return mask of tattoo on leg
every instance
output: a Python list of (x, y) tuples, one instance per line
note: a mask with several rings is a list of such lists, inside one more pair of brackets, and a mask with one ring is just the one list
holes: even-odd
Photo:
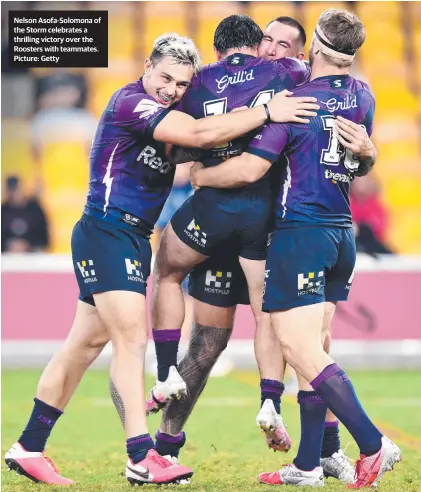
[(112, 400), (117, 411), (120, 417), (123, 427), (125, 426), (125, 409), (123, 401), (118, 391), (111, 378), (110, 376), (109, 383), (109, 388)]
[(210, 373), (220, 355), (226, 347), (232, 333), (232, 328), (228, 329), (217, 328), (198, 324), (194, 324), (191, 333), (188, 351), (178, 365), (178, 370), (187, 385), (187, 395), (178, 400), (171, 401), (164, 409), (162, 423), (160, 428), (162, 432), (172, 434), (178, 434), (183, 428), (197, 400), (204, 388)]

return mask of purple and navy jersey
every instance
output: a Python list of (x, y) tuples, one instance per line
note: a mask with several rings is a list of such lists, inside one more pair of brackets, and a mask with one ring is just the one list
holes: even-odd
[(118, 217), (134, 225), (138, 224), (152, 231), (172, 187), (175, 169), (169, 163), (165, 155), (165, 144), (153, 140), (153, 132), (160, 121), (167, 115), (170, 110), (157, 103), (152, 97), (146, 94), (141, 79), (117, 90), (111, 98), (100, 119), (90, 152), (90, 180), (85, 213), (93, 211)]
[[(198, 119), (208, 116), (224, 114), (235, 108), (246, 106), (251, 108), (268, 102), (274, 94), (285, 89), (290, 90), (305, 82), (309, 76), (309, 67), (304, 63), (294, 58), (284, 58), (278, 61), (274, 62), (242, 54), (234, 54), (222, 60), (205, 66), (193, 80), (189, 89), (179, 104), (178, 109)], [(222, 145), (206, 153), (203, 162), (205, 166), (212, 166), (220, 163), (222, 159), (240, 154), (254, 134), (256, 130), (235, 140)]]
[(294, 96), (315, 96), (321, 107), (317, 117), (312, 118), (308, 124), (270, 124), (257, 134), (246, 151), (275, 163), (282, 152), (284, 157), (274, 166), (281, 166), (282, 179), (276, 203), (276, 228), (287, 227), (299, 223), (315, 224), (342, 227), (352, 227), (352, 222), (349, 201), (349, 188), (359, 164), (355, 156), (341, 145), (334, 133), (335, 117), (339, 115), (365, 127), (369, 136), (372, 132), (375, 103), (374, 97), (368, 85), (345, 74), (344, 76), (326, 76), (318, 78), (294, 90)]

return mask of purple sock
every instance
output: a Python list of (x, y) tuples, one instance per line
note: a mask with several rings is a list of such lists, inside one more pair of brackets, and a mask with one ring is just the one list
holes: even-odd
[(325, 422), (324, 434), (323, 439), (322, 452), (321, 457), (324, 458), (331, 457), (332, 455), (340, 450), (339, 424), (338, 420), (332, 422)]
[(184, 432), (180, 432), (177, 436), (174, 436), (158, 431), (155, 436), (156, 440), (155, 449), (161, 456), (169, 455), (178, 458), (180, 450), (185, 444), (186, 440), (186, 436)]
[(134, 464), (138, 463), (143, 460), (144, 460), (149, 450), (154, 448), (154, 444), (150, 434), (144, 434), (131, 438), (127, 439), (126, 444), (127, 454)]
[(320, 465), (320, 460), (327, 406), (321, 397), (312, 391), (300, 391), (298, 393), (298, 402), (300, 406), (301, 435), (298, 453), (294, 461), (295, 466), (301, 470), (310, 471)]
[(41, 452), (45, 450), (46, 443), (57, 420), (63, 413), (62, 411), (49, 405), (41, 400), (34, 398), (34, 405), (32, 413), (26, 427), (18, 441), (27, 451), (34, 452)]
[(164, 382), (168, 377), (169, 369), (172, 365), (177, 367), (177, 356), (179, 343), (181, 336), (181, 329), (159, 330), (153, 329), (153, 340), (154, 338), (156, 352), (158, 369), (158, 381)]
[(357, 397), (353, 386), (349, 378), (345, 373), (336, 363), (327, 366), (311, 383), (311, 387), (324, 399), (330, 409), (344, 425), (352, 435), (360, 449), (360, 453), (366, 456), (372, 455), (379, 451), (381, 447), (381, 441), (382, 435), (369, 418), (362, 407)]
[(261, 407), (266, 399), (272, 399), (276, 412), (280, 415), (280, 407), (281, 397), (284, 391), (285, 387), (283, 383), (277, 380), (265, 379), (261, 379), (260, 383), (261, 395)]

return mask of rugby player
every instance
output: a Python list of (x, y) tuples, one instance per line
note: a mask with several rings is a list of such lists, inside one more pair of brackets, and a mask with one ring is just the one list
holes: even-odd
[(295, 94), (316, 96), (321, 106), (320, 114), (308, 124), (267, 125), (253, 140), (245, 153), (212, 169), (199, 166), (192, 170), (195, 185), (229, 187), (242, 186), (260, 178), (283, 153), (285, 157), (282, 180), (276, 204), (275, 221), (267, 258), (263, 309), (271, 314), (273, 326), (280, 341), (285, 359), (300, 374), (298, 399), (301, 417), (301, 443), (294, 462), (273, 473), (263, 473), (258, 477), (262, 483), (323, 486), (323, 469), (319, 466), (326, 412), (328, 406), (350, 432), (360, 449), (360, 458), (357, 462), (355, 480), (347, 488), (359, 488), (376, 486), (381, 477), (401, 459), (399, 448), (379, 431), (364, 411), (348, 376), (324, 351), (321, 341), (332, 320), (337, 302), (346, 300), (352, 283), (356, 256), (348, 194), (350, 183), (355, 175), (365, 175), (373, 165), (373, 156), (360, 152), (360, 162), (355, 159), (352, 139), (360, 125), (371, 135), (374, 113), (374, 97), (368, 85), (351, 77), (349, 73), (356, 52), (365, 41), (365, 27), (355, 15), (345, 11), (331, 9), (322, 13), (315, 30), (310, 52), (312, 71), (310, 82), (296, 90)]
[[(174, 395), (173, 381), (178, 382), (180, 377), (176, 370), (177, 352), (181, 326), (184, 316), (184, 301), (179, 284), (192, 267), (216, 251), (221, 243), (225, 243), (237, 234), (239, 241), (231, 250), (237, 255), (239, 250), (250, 270), (250, 276), (259, 279), (253, 287), (253, 306), (258, 328), (264, 325), (270, 330), (270, 317), (261, 312), (261, 294), (267, 235), (270, 225), (273, 202), (269, 175), (243, 193), (199, 192), (176, 212), (163, 234), (155, 262), (153, 316), (154, 335), (158, 364), (158, 379), (147, 403), (147, 411), (156, 411)], [(292, 88), (306, 79), (309, 67), (299, 61), (288, 58), (274, 63), (257, 58), (257, 49), (264, 33), (248, 16), (230, 16), (222, 21), (216, 30), (214, 46), (219, 62), (208, 66), (200, 72), (182, 103), (183, 110), (196, 117), (224, 112), (243, 105), (255, 106), (270, 98), (276, 92), (285, 88)], [(201, 370), (189, 383), (189, 392), (194, 402), (205, 382), (210, 369), (220, 352), (226, 345), (230, 334), (225, 315), (221, 327), (226, 330), (209, 330), (201, 323), (193, 330), (192, 339), (197, 347), (208, 347), (200, 362)], [(204, 161), (209, 165), (216, 165), (223, 157), (240, 153), (246, 142), (251, 137), (247, 136), (212, 150)], [(283, 364), (279, 349), (279, 358), (272, 349), (274, 362), (279, 366), (274, 368), (267, 364), (268, 370), (273, 372), (265, 376), (278, 385)], [(166, 436), (167, 432), (157, 434), (157, 441), (168, 439), (170, 445), (183, 444), (184, 434)], [(199, 207), (206, 216), (198, 221)], [(261, 276), (255, 276), (256, 268), (261, 269)], [(198, 362), (193, 355), (193, 367)], [(229, 286), (230, 281), (225, 279), (224, 284)], [(279, 387), (274, 386), (275, 392), (279, 393)], [(158, 444), (156, 448), (163, 452), (162, 447)]]
[[(167, 460), (156, 453), (146, 422), (143, 373), (147, 334), (145, 294), (151, 256), (149, 237), (171, 189), (174, 173), (165, 153), (166, 144), (200, 147), (212, 147), (262, 126), (267, 120), (290, 121), (297, 114), (303, 114), (303, 99), (290, 98), (283, 92), (263, 106), (245, 111), (196, 120), (188, 115), (170, 108), (182, 98), (200, 64), (198, 52), (192, 41), (171, 33), (156, 39), (150, 58), (145, 62), (145, 73), (141, 79), (118, 90), (111, 98), (100, 120), (90, 154), (90, 180), (87, 201), (82, 218), (75, 226), (72, 236), (72, 256), (80, 293), (74, 324), (63, 346), (46, 367), (39, 382), (30, 419), (18, 441), (4, 456), (9, 467), (35, 481), (69, 486), (73, 481), (61, 476), (53, 463), (44, 453), (47, 439), (87, 369), (110, 339), (113, 346), (110, 379), (111, 392), (120, 412), (125, 429), (127, 454), (126, 477), (131, 483), (168, 483), (191, 476), (192, 470)], [(185, 386), (182, 380), (180, 390)]]

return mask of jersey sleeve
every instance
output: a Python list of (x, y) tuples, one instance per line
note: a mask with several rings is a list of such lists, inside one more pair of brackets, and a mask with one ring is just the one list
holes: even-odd
[(272, 163), (276, 161), (286, 146), (289, 140), (289, 134), (288, 127), (283, 124), (270, 124), (263, 127), (250, 142), (245, 152), (252, 154), (267, 160)]
[(365, 97), (367, 110), (362, 123), (365, 127), (368, 135), (371, 137), (373, 129), (374, 118), (375, 108), (375, 100), (374, 96), (371, 91), (366, 90), (365, 93)]
[(161, 105), (153, 98), (146, 94), (133, 94), (121, 97), (117, 101), (115, 111), (115, 124), (121, 127), (127, 127), (131, 132), (145, 135), (152, 136), (155, 129), (159, 123), (171, 110)]

